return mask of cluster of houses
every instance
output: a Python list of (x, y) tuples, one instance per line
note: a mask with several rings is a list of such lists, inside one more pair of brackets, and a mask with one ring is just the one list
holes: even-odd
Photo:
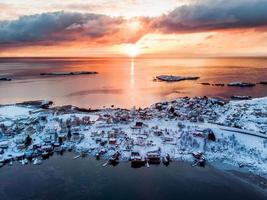
[[(38, 107), (33, 109), (26, 115), (11, 118), (0, 116), (0, 166), (7, 164), (12, 164), (13, 160), (18, 160), (23, 164), (30, 162), (36, 164), (40, 164), (43, 160), (56, 153), (62, 154), (66, 151), (73, 151), (78, 152), (78, 156), (92, 155), (99, 159), (107, 160), (107, 164), (116, 164), (120, 160), (130, 160), (133, 165), (142, 166), (152, 164), (158, 164), (162, 162), (167, 165), (172, 160), (186, 159), (192, 161), (194, 165), (205, 166), (206, 159), (205, 156), (207, 150), (215, 154), (219, 151), (223, 153), (222, 149), (216, 146), (218, 143), (231, 145), (231, 150), (235, 140), (231, 138), (221, 139), (217, 139), (218, 133), (203, 124), (207, 123), (214, 124), (218, 123), (234, 127), (238, 127), (246, 116), (245, 115), (255, 116), (255, 121), (250, 122), (264, 130), (266, 120), (256, 124), (256, 119), (267, 119), (266, 107), (259, 106), (255, 106), (251, 108), (251, 104), (235, 105), (231, 105), (223, 100), (204, 97), (189, 98), (185, 97), (173, 101), (157, 103), (148, 108), (140, 109), (133, 108), (129, 109), (110, 108), (99, 110), (82, 109), (72, 106), (50, 107), (42, 108)], [(28, 106), (26, 105), (16, 105), (19, 106)]]
[(240, 103), (236, 103), (234, 102), (230, 104), (225, 107), (225, 114), (223, 118), (223, 121), (220, 121), (221, 124), (228, 127), (233, 127), (241, 129), (249, 130), (258, 132), (262, 134), (267, 134), (267, 106), (265, 105), (260, 105), (247, 101), (249, 102)]

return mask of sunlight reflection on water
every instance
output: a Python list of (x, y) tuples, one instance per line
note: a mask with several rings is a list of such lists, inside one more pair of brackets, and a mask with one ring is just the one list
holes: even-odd
[[(197, 58), (140, 58), (81, 58), (25, 59), (0, 59), (0, 74), (13, 78), (13, 82), (0, 82), (0, 104), (4, 104), (24, 101), (28, 100), (47, 99), (54, 101), (57, 105), (70, 104), (85, 107), (99, 108), (112, 105), (126, 108), (147, 106), (159, 101), (170, 100), (180, 97), (187, 96), (207, 96), (228, 98), (233, 95), (249, 95), (254, 97), (267, 96), (267, 86), (259, 85), (253, 88), (237, 88), (205, 86), (200, 84), (201, 82), (220, 83), (228, 83), (234, 81), (240, 81), (253, 82), (266, 81), (267, 73), (267, 59), (257, 58)], [(153, 81), (153, 77), (163, 74), (170, 75), (193, 76), (198, 76), (201, 78), (196, 81), (186, 81), (171, 83)], [(61, 71), (65, 72), (74, 71), (96, 71), (100, 74), (94, 75), (50, 77), (40, 76), (39, 74), (43, 72), (59, 72)]]

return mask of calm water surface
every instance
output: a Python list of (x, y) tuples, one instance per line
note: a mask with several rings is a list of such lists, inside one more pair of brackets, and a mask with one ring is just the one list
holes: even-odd
[[(249, 95), (256, 97), (267, 96), (267, 86), (259, 85), (253, 88), (236, 88), (204, 86), (198, 83), (204, 82), (217, 83), (227, 83), (233, 81), (244, 81), (255, 82), (267, 80), (267, 59), (261, 58), (242, 58), (199, 59), (163, 58), (159, 59), (155, 58), (146, 59), (142, 58), (137, 58), (133, 60), (126, 58), (101, 58), (43, 59), (2, 59), (0, 61), (0, 76), (8, 76), (15, 80), (11, 82), (0, 82), (0, 103), (10, 103), (19, 102), (27, 100), (48, 99), (55, 101), (56, 105), (67, 104), (71, 104), (84, 107), (93, 107), (93, 108), (113, 105), (122, 107), (143, 106), (147, 106), (161, 100), (168, 100), (183, 96), (207, 96), (228, 98), (232, 95)], [(49, 77), (39, 76), (40, 72), (70, 71), (79, 71), (81, 70), (98, 71), (99, 75), (92, 75), (65, 77)], [(154, 82), (153, 77), (164, 74), (187, 76), (200, 76), (201, 78), (196, 81), (187, 81), (171, 83), (159, 82)]]
[[(259, 85), (253, 88), (234, 88), (205, 86), (198, 84), (202, 82), (225, 83), (233, 81), (246, 81), (255, 82), (267, 80), (267, 59), (165, 59), (142, 59), (102, 58), (92, 59), (0, 59), (0, 76), (7, 76), (14, 79), (10, 82), (0, 82), (0, 104), (19, 102), (27, 100), (46, 99), (54, 100), (56, 104), (71, 104), (84, 107), (98, 107), (114, 105), (123, 107), (140, 106), (147, 106), (158, 101), (173, 99), (182, 96), (211, 96), (227, 98), (234, 94), (239, 95), (250, 95), (254, 97), (267, 96), (267, 87)], [(243, 182), (226, 173), (209, 167), (203, 168), (191, 168), (188, 163), (172, 163), (169, 167), (155, 166), (149, 168), (131, 169), (129, 163), (122, 163), (115, 167), (102, 167), (102, 162), (97, 162), (88, 158), (72, 160), (73, 155), (69, 154), (62, 157), (55, 156), (39, 166), (22, 166), (18, 163), (11, 167), (0, 168), (0, 199), (6, 200), (55, 199), (143, 199), (184, 199), (188, 200), (203, 199), (231, 200), (244, 199), (248, 200), (253, 199), (257, 200), (266, 199), (264, 195), (249, 184)], [(187, 76), (201, 76), (198, 81), (187, 81), (174, 83), (154, 82), (153, 77), (161, 74), (167, 74)], [(79, 71), (86, 70), (99, 71), (98, 75), (75, 76), (69, 77), (48, 77), (38, 76), (42, 72), (65, 71)]]
[(106, 199), (128, 200), (153, 199), (162, 199), (166, 200), (179, 199), (194, 200), (198, 199), (213, 200), (240, 200), (262, 200), (267, 198), (266, 194), (256, 189), (247, 183), (243, 182), (229, 174), (210, 167), (202, 168), (192, 168), (189, 163), (179, 162), (173, 162), (168, 167), (162, 166), (152, 166), (149, 168), (144, 167), (137, 169), (130, 168), (130, 163), (121, 163), (115, 167), (102, 167), (103, 161), (96, 161), (89, 158), (72, 160), (74, 154), (68, 154), (63, 156), (54, 156), (41, 165), (35, 166), (34, 165), (22, 166), (18, 164), (0, 169), (0, 199), (7, 200), (43, 200), (61, 200)]

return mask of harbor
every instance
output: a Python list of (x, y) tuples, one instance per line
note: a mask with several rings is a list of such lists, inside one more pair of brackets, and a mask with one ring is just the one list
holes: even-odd
[(172, 200), (177, 199), (177, 196), (182, 196), (189, 200), (200, 199), (211, 199), (215, 198), (221, 200), (226, 199), (233, 200), (237, 199), (258, 200), (263, 200), (267, 198), (264, 192), (266, 186), (256, 187), (262, 180), (258, 178), (258, 183), (251, 178), (247, 183), (244, 179), (252, 175), (240, 174), (238, 176), (243, 176), (242, 180), (231, 173), (219, 170), (213, 167), (208, 165), (204, 168), (200, 167), (196, 167), (192, 168), (188, 162), (180, 161), (174, 161), (167, 167), (160, 165), (151, 165), (150, 168), (145, 167), (139, 168), (131, 168), (130, 162), (122, 162), (114, 167), (110, 165), (106, 167), (102, 167), (103, 160), (97, 161), (92, 157), (79, 158), (73, 161), (75, 154), (67, 152), (62, 156), (56, 154), (46, 161), (41, 165), (28, 164), (27, 166), (23, 166), (19, 163), (1, 168), (0, 179), (2, 180), (0, 183), (0, 194), (3, 199), (14, 200), (42, 199), (63, 200), (72, 198), (83, 199), (90, 198), (100, 200), (113, 198), (134, 200), (135, 199), (161, 199)]

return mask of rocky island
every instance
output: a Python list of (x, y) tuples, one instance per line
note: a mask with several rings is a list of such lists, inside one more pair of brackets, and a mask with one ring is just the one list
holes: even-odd
[(40, 73), (40, 75), (45, 76), (66, 76), (81, 75), (87, 75), (94, 74), (98, 74), (98, 72), (92, 71), (79, 71), (75, 72), (54, 72)]
[(177, 76), (169, 75), (159, 75), (161, 76), (157, 76), (156, 78), (161, 81), (172, 82), (182, 81), (187, 80), (196, 80), (200, 78), (198, 77), (194, 77), (196, 76), (190, 77)]
[(253, 87), (257, 85), (255, 83), (241, 82), (230, 82), (232, 83), (228, 83), (227, 86), (234, 87)]
[(267, 85), (267, 81), (262, 81), (257, 84), (263, 85)]
[(11, 81), (13, 79), (6, 77), (0, 77), (0, 81)]

